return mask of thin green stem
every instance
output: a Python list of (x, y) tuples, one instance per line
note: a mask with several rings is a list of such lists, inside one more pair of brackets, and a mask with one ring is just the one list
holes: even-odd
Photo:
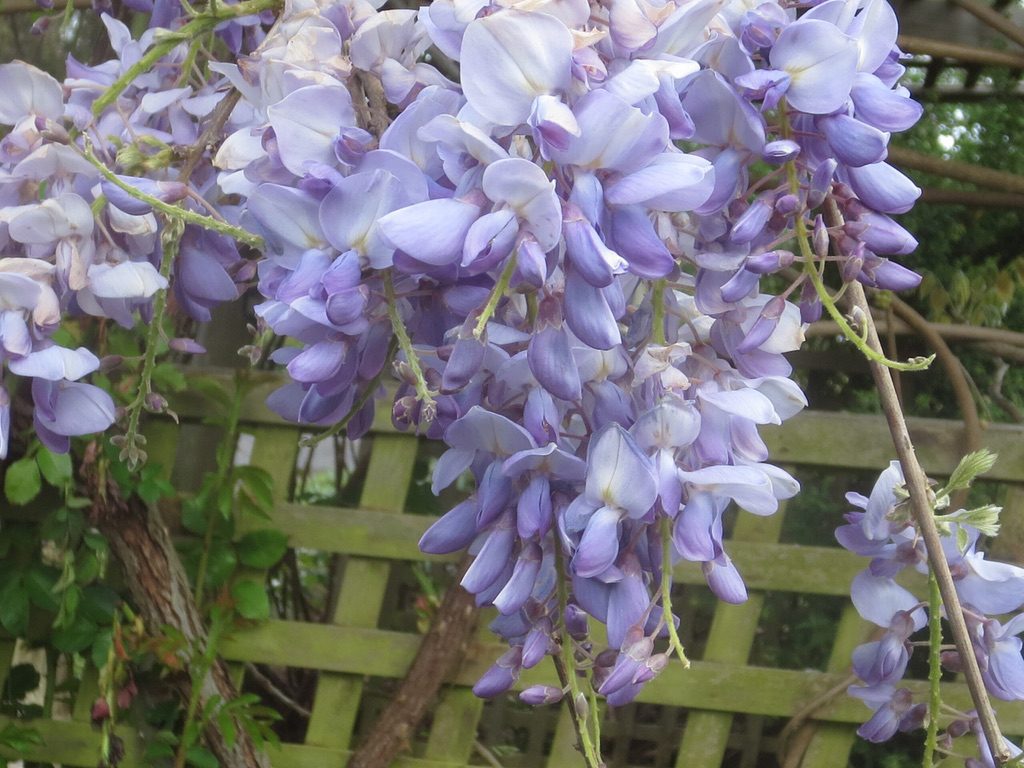
[(97, 158), (87, 140), (82, 150), (82, 154), (93, 166), (97, 168), (103, 177), (133, 197), (148, 204), (155, 210), (170, 218), (178, 220), (186, 224), (192, 224), (227, 236), (237, 241), (258, 249), (263, 247), (263, 239), (259, 236), (213, 217), (200, 214), (166, 202), (145, 193), (121, 179), (102, 162)]
[(939, 712), (942, 706), (941, 695), (941, 648), (942, 644), (941, 615), (942, 600), (938, 582), (934, 570), (929, 568), (929, 577), (929, 707), (925, 746), (922, 762), (923, 768), (932, 768), (937, 745)]
[[(134, 470), (140, 463), (137, 445), (139, 441), (139, 426), (142, 412), (146, 405), (146, 400), (152, 389), (152, 379), (156, 364), (157, 349), (163, 329), (163, 322), (167, 304), (167, 288), (158, 291), (154, 299), (152, 316), (146, 335), (145, 350), (138, 388), (135, 398), (127, 407), (128, 423), (124, 439), (124, 447), (121, 453), (122, 459), (127, 461), (129, 468)], [(163, 234), (163, 253), (160, 274), (165, 280), (169, 280), (173, 262), (177, 254), (180, 243), (180, 223), (168, 221)]]
[[(554, 548), (558, 581), (558, 592), (561, 620), (559, 628), (560, 663), (564, 668), (566, 679), (563, 683), (568, 685), (570, 699), (568, 703), (579, 742), (579, 747), (588, 768), (597, 768), (603, 764), (600, 755), (600, 742), (595, 743), (591, 733), (591, 725), (588, 721), (590, 716), (581, 716), (576, 706), (582, 695), (577, 674), (577, 668), (572, 651), (572, 638), (569, 636), (565, 621), (566, 610), (568, 603), (568, 590), (564, 577), (564, 556), (557, 541)], [(588, 708), (594, 713), (598, 708), (592, 705)], [(596, 697), (591, 702), (596, 705)]]
[(256, 14), (277, 7), (281, 0), (249, 0), (235, 5), (219, 5), (214, 9), (198, 14), (176, 32), (166, 32), (160, 35), (155, 43), (135, 64), (130, 67), (93, 103), (92, 111), (95, 116), (99, 116), (109, 106), (115, 102), (118, 97), (138, 77), (147, 72), (162, 58), (183, 42), (188, 42), (205, 32), (211, 30), (224, 20)]
[(506, 265), (494, 286), (487, 302), (474, 328), (473, 335), (478, 340), (482, 338), (487, 325), (494, 313), (500, 300), (507, 290), (516, 266), (516, 257), (514, 253), (507, 261)]
[(193, 728), (199, 709), (203, 683), (210, 672), (216, 659), (216, 650), (221, 634), (221, 622), (215, 618), (210, 627), (210, 631), (203, 652), (196, 661), (190, 664), (190, 677), (191, 689), (182, 728), (182, 736), (178, 744), (174, 762), (174, 768), (185, 768), (187, 759), (187, 751), (198, 740)]
[[(934, 354), (926, 358), (918, 358), (905, 362), (894, 361), (874, 349), (869, 345), (866, 337), (867, 331), (859, 333), (851, 326), (837, 306), (835, 297), (830, 294), (824, 282), (818, 266), (819, 260), (811, 249), (809, 240), (810, 236), (804, 215), (805, 210), (796, 212), (795, 221), (797, 245), (803, 261), (804, 271), (814, 287), (823, 307), (848, 340), (869, 360), (898, 371), (914, 371), (927, 369), (934, 359)], [(786, 172), (790, 193), (800, 198), (800, 184), (795, 159), (786, 162)], [(780, 116), (783, 138), (790, 138), (791, 132), (786, 105), (784, 101), (780, 107)]]
[(663, 617), (669, 636), (670, 649), (676, 653), (685, 668), (689, 668), (690, 664), (675, 626), (671, 600), (671, 590), (673, 578), (672, 567), (672, 541), (671, 520), (667, 517), (662, 517), (660, 523), (662, 542), (662, 560), (661, 589)]
[[(236, 386), (227, 418), (225, 431), (218, 448), (216, 476), (206, 500), (217, 499), (226, 481), (232, 466), (245, 388), (241, 380), (243, 373), (239, 371), (236, 375)], [(203, 547), (197, 569), (195, 588), (195, 603), (201, 610), (215, 528), (215, 509), (208, 502), (206, 506), (207, 526), (204, 534)]]
[(665, 329), (665, 307), (664, 292), (666, 288), (667, 280), (663, 278), (654, 282), (653, 287), (652, 303), (653, 307), (652, 330), (652, 339), (655, 344), (662, 346), (666, 344)]
[(436, 408), (435, 402), (425, 379), (419, 359), (397, 307), (397, 300), (394, 288), (392, 273), (385, 270), (383, 278), (388, 315), (400, 349), (405, 354), (407, 362), (414, 378), (417, 398), (421, 402), (425, 421), (431, 421)]

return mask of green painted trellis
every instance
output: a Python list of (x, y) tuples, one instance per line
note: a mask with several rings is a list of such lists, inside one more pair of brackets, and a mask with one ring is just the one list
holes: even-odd
[[(791, 734), (790, 743), (800, 743), (803, 768), (843, 766), (854, 739), (853, 728), (866, 717), (864, 705), (836, 692), (845, 687), (851, 649), (871, 634), (845, 598), (850, 581), (864, 562), (838, 549), (778, 543), (785, 511), (770, 518), (739, 515), (728, 546), (752, 593), (744, 606), (717, 605), (702, 658), (686, 671), (675, 663), (646, 687), (639, 701), (664, 707), (657, 737), (657, 766), (708, 768), (722, 764), (737, 715), (795, 718), (807, 725)], [(422, 560), (415, 543), (433, 518), (410, 513), (405, 504), (421, 442), (393, 431), (386, 419), (377, 419), (363, 492), (357, 508), (300, 505), (287, 498), (298, 453), (297, 429), (282, 424), (262, 403), (279, 379), (267, 376), (244, 400), (242, 430), (254, 439), (250, 461), (275, 477), (276, 507), (271, 524), (287, 534), (291, 545), (346, 557), (344, 574), (328, 624), (273, 620), (235, 635), (221, 646), (227, 660), (320, 670), (305, 743), (286, 743), (270, 755), (273, 768), (327, 768), (344, 765), (354, 742), (367, 678), (401, 678), (416, 653), (419, 635), (379, 628), (392, 566)], [(825, 670), (793, 670), (748, 666), (766, 591), (828, 596), (844, 603)], [(889, 460), (890, 450), (884, 423), (872, 416), (809, 412), (792, 419), (785, 427), (764, 429), (773, 458), (799, 473), (801, 466), (877, 470)], [(395, 765), (404, 768), (456, 768), (481, 762), (473, 753), (484, 705), (467, 689), (503, 649), (482, 633), (436, 707), (428, 733)], [(98, 737), (88, 720), (90, 694), (81, 694), (70, 721), (32, 721), (45, 743), (28, 758), (78, 767), (96, 765)], [(1009, 485), (1006, 515), (1024, 516), (1024, 430), (991, 425), (983, 441), (1001, 457), (989, 478)], [(933, 475), (948, 474), (960, 456), (962, 439), (958, 423), (912, 419), (912, 429), (923, 463)], [(529, 764), (557, 768), (577, 766), (571, 724), (564, 709), (553, 723), (553, 732), (539, 742), (547, 756)], [(611, 768), (628, 765), (629, 717), (608, 721), (606, 752)], [(167, 422), (150, 433), (151, 456), (170, 465), (180, 432)], [(1024, 705), (999, 703), (1000, 718), (1008, 734), (1024, 734)], [(143, 766), (138, 735), (121, 729), (127, 746), (124, 768)], [(205, 404), (187, 396), (175, 404), (185, 421), (203, 416)], [(546, 665), (523, 674), (519, 686), (554, 682), (554, 671)], [(962, 709), (970, 708), (964, 685), (946, 684), (943, 699)], [(688, 586), (704, 583), (699, 569), (685, 564), (676, 570), (677, 581)], [(13, 642), (0, 641), (0, 677), (10, 663)], [(680, 738), (678, 724), (681, 709), (688, 713)]]

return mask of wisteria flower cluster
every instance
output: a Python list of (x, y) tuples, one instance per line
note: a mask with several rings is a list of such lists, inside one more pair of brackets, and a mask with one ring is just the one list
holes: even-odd
[[(364, 435), (389, 371), (398, 372), (393, 421), (447, 444), (432, 479), (437, 493), (469, 471), (475, 491), (428, 530), (420, 545), (427, 553), (473, 552), (462, 586), (499, 612), (491, 627), (510, 647), (475, 686), (482, 696), (499, 695), (548, 654), (561, 659), (568, 688), (528, 688), (522, 698), (537, 704), (579, 694), (576, 667), (588, 667), (595, 687), (612, 705), (630, 702), (681, 648), (670, 601), (672, 569), (681, 559), (699, 564), (714, 594), (731, 603), (746, 599), (745, 585), (723, 544), (723, 514), (734, 503), (750, 514), (770, 515), (799, 485), (769, 460), (758, 426), (783, 422), (807, 405), (783, 354), (801, 346), (804, 325), (826, 312), (845, 323), (821, 281), (827, 263), (843, 281), (896, 290), (914, 286), (919, 277), (888, 258), (913, 251), (917, 241), (889, 216), (908, 211), (921, 191), (885, 161), (890, 133), (910, 128), (922, 112), (902, 86), (895, 14), (884, 0), (829, 0), (806, 7), (785, 2), (588, 0), (435, 0), (417, 10), (384, 10), (371, 0), (288, 0), (276, 16), (272, 0), (247, 0), (201, 12), (156, 0), (149, 30), (136, 41), (119, 21), (104, 16), (117, 59), (92, 67), (71, 60), (64, 84), (23, 63), (0, 66), (0, 123), (10, 127), (0, 145), (0, 337), (7, 371), (33, 378), (36, 430), (47, 446), (66, 451), (69, 436), (107, 429), (116, 417), (109, 395), (79, 380), (101, 364), (91, 351), (63, 349), (50, 338), (63, 316), (94, 315), (128, 326), (141, 317), (158, 335), (168, 286), (176, 304), (199, 321), (256, 276), (261, 324), (292, 341), (272, 354), (292, 379), (268, 401), (286, 419)], [(871, 574), (854, 591), (882, 590), (893, 614), (876, 615), (892, 635), (882, 651), (861, 651), (857, 669), (879, 668), (869, 686), (890, 685), (906, 639), (925, 615)], [(196, 31), (215, 32), (235, 57), (196, 75)], [(1011, 647), (1015, 627), (979, 622), (979, 642)], [(609, 648), (602, 653), (585, 642), (590, 618), (606, 625)], [(876, 520), (863, 532), (864, 548), (898, 535)], [(987, 573), (970, 547), (954, 552), (968, 574)], [(0, 392), (0, 454), (9, 432), (6, 390)], [(144, 391), (129, 420), (128, 447), (140, 408), (155, 405)]]
[[(847, 501), (858, 509), (847, 514), (847, 524), (837, 529), (836, 536), (842, 546), (860, 556), (871, 558), (869, 566), (854, 578), (851, 593), (859, 614), (880, 628), (877, 639), (857, 647), (853, 656), (853, 670), (863, 683), (850, 687), (850, 694), (863, 700), (875, 712), (858, 732), (863, 738), (877, 742), (888, 740), (898, 732), (913, 730), (923, 725), (926, 716), (938, 718), (941, 713), (929, 712), (929, 703), (915, 700), (909, 687), (897, 687), (905, 676), (915, 646), (909, 638), (929, 623), (929, 613), (938, 607), (896, 582), (899, 575), (909, 569), (928, 575), (929, 565), (920, 533), (908, 511), (904, 476), (899, 463), (894, 461), (877, 479), (869, 498), (857, 493), (847, 493)], [(945, 552), (986, 687), (995, 699), (1012, 701), (1024, 699), (1024, 664), (1020, 634), (1024, 629), (1024, 567), (988, 560), (978, 548), (979, 537), (997, 533), (999, 507), (986, 506), (972, 510), (956, 510), (939, 518)], [(974, 713), (962, 713), (947, 726), (944, 741), (948, 747), (953, 738), (972, 731), (978, 738), (982, 759), (968, 761), (969, 766), (995, 765)], [(957, 650), (942, 650), (939, 657), (943, 667), (953, 672), (960, 672), (960, 658)], [(962, 469), (979, 460), (982, 466), (991, 466), (992, 457), (974, 453), (961, 464)], [(949, 505), (949, 487), (957, 483), (956, 473), (947, 487), (936, 495), (937, 507)], [(1006, 741), (1011, 758), (1021, 754), (1021, 749)]]

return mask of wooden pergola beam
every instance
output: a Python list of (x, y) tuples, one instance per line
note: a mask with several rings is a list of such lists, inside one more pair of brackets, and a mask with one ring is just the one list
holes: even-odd
[(1024, 30), (1010, 19), (999, 12), (992, 7), (977, 0), (952, 0), (952, 2), (973, 15), (990, 27), (1020, 46), (1024, 46)]
[(1020, 70), (1024, 70), (1024, 54), (997, 51), (936, 40), (910, 35), (899, 35), (897, 45), (904, 51), (916, 55), (925, 55), (937, 58), (953, 59), (964, 63), (1003, 67)]
[(1024, 99), (1024, 91), (1021, 87), (1005, 90), (998, 90), (986, 85), (978, 85), (970, 88), (957, 86), (940, 86), (928, 88), (918, 86), (909, 88), (911, 95), (917, 100), (928, 103), (952, 103), (956, 104), (975, 103), (998, 100), (1007, 101)]
[(1024, 177), (960, 161), (944, 159), (902, 147), (890, 146), (888, 152), (888, 160), (895, 165), (973, 184), (1000, 192), (1024, 195)]
[(973, 208), (1011, 208), (1024, 209), (1024, 194), (1019, 194), (985, 190), (973, 190), (934, 188), (923, 188), (920, 202), (933, 205), (961, 205)]

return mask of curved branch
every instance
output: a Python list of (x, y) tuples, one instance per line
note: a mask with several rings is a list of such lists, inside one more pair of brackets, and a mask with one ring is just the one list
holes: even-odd
[(959, 359), (950, 348), (943, 337), (932, 327), (931, 323), (902, 299), (892, 295), (889, 302), (895, 314), (915, 330), (936, 355), (937, 359), (942, 366), (953, 389), (965, 430), (965, 452), (973, 452), (982, 448), (982, 428), (979, 413), (965, 372)]

